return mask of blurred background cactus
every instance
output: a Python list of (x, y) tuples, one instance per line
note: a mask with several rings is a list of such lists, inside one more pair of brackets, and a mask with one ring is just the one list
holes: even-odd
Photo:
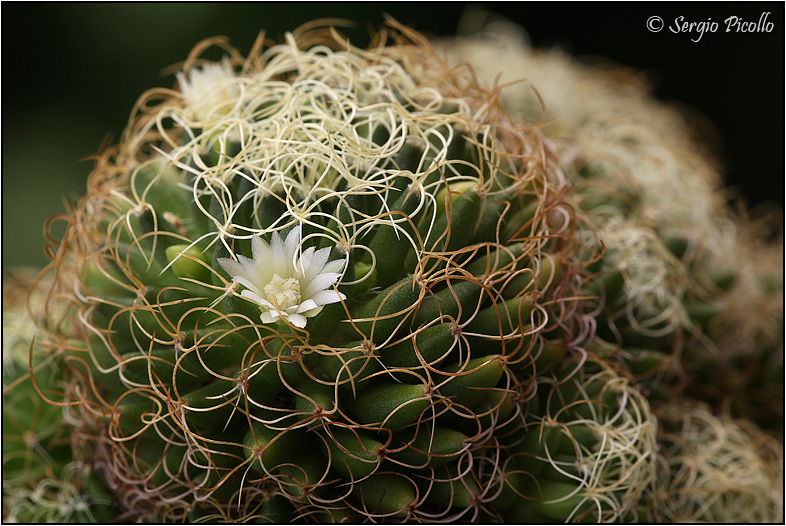
[[(445, 46), (453, 61), (471, 63), (485, 80), (505, 83), (515, 80), (510, 72), (527, 71), (527, 80), (502, 92), (503, 105), (512, 113), (523, 113), (530, 121), (545, 117), (544, 131), (553, 139), (563, 167), (571, 179), (578, 204), (598, 227), (592, 234), (603, 247), (603, 258), (590, 266), (603, 286), (591, 290), (606, 290), (596, 317), (601, 355), (625, 360), (636, 374), (668, 379), (668, 391), (687, 390), (691, 396), (714, 402), (717, 410), (728, 402), (738, 416), (752, 417), (776, 429), (783, 429), (783, 338), (782, 215), (772, 209), (753, 219), (743, 210), (730, 208), (723, 194), (724, 183), (711, 159), (690, 132), (683, 114), (650, 98), (647, 86), (613, 69), (600, 70), (579, 63), (560, 52), (533, 50), (526, 42), (522, 30), (503, 20), (496, 20), (471, 37), (455, 39)], [(661, 388), (650, 379), (646, 383), (651, 390)], [(656, 361), (663, 365), (650, 370)]]
[(709, 522), (770, 523), (783, 521), (783, 444), (747, 420), (734, 420), (724, 416), (715, 416), (705, 404), (686, 401), (664, 406), (659, 414), (662, 430), (657, 482), (654, 486), (654, 518), (660, 522)]
[[(85, 196), (47, 224), (49, 265), (42, 274), (18, 270), (4, 274), (4, 517), (14, 521), (243, 520), (579, 521), (602, 522), (708, 520), (730, 517), (782, 520), (782, 465), (783, 317), (782, 237), (771, 214), (729, 208), (717, 169), (688, 126), (683, 114), (654, 101), (646, 85), (620, 69), (589, 67), (559, 52), (535, 51), (515, 25), (473, 14), (461, 36), (431, 41), (394, 23), (365, 52), (319, 25), (255, 42), (246, 57), (221, 38), (202, 42), (178, 68), (174, 89), (151, 90), (140, 99), (117, 148), (101, 149)], [(718, 457), (748, 470), (737, 477)], [(521, 78), (527, 81), (498, 91), (493, 86)]]

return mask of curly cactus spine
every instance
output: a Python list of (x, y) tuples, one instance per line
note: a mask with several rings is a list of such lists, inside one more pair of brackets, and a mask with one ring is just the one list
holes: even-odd
[(576, 225), (564, 193), (565, 181), (535, 129), (516, 127), (469, 77), (443, 67), (414, 32), (412, 44), (361, 50), (330, 41), (329, 32), (313, 30), (247, 59), (241, 74), (237, 58), (195, 67), (177, 76), (181, 94), (167, 95), (155, 106), (149, 99), (112, 156), (105, 156), (91, 177), (91, 192), (78, 204), (62, 247), (78, 279), (71, 293), (78, 320), (88, 333), (78, 365), (63, 361), (74, 420), (90, 432), (73, 436), (76, 446), (103, 461), (107, 483), (124, 509), (141, 519), (180, 520), (189, 517), (266, 518), (267, 508), (290, 517), (446, 520), (494, 515), (499, 490), (512, 475), (501, 469), (519, 441), (545, 348), (544, 337), (570, 339), (580, 311), (559, 295), (579, 297)]
[(662, 406), (658, 411), (663, 427), (660, 438), (661, 448), (658, 458), (658, 478), (652, 490), (656, 496), (653, 515), (654, 519), (663, 522), (675, 522), (679, 521), (778, 522), (783, 520), (782, 494), (783, 490), (783, 447), (778, 441), (748, 422), (713, 415), (706, 404), (685, 401)]
[(629, 379), (615, 372), (602, 362), (582, 364), (567, 362), (554, 372), (551, 379), (544, 378), (540, 386), (540, 398), (545, 407), (531, 415), (525, 440), (517, 446), (513, 461), (526, 477), (521, 479), (519, 489), (531, 501), (521, 500), (517, 506), (515, 520), (536, 523), (539, 519), (564, 522), (580, 521), (603, 522), (618, 522), (645, 518), (636, 515), (638, 506), (646, 489), (654, 482), (656, 462), (656, 424), (647, 401)]
[[(89, 459), (80, 459), (78, 453), (72, 450), (72, 433), (69, 416), (68, 406), (63, 404), (64, 378), (56, 360), (58, 348), (64, 345), (73, 349), (78, 349), (75, 341), (59, 342), (37, 337), (35, 313), (41, 313), (51, 281), (37, 277), (37, 272), (27, 268), (3, 273), (3, 436), (2, 457), (3, 479), (3, 520), (11, 523), (68, 522), (103, 522), (122, 517), (122, 511), (115, 506), (99, 475), (100, 467)], [(73, 336), (74, 328), (61, 308), (54, 306), (49, 314), (52, 321), (58, 324), (61, 334)]]

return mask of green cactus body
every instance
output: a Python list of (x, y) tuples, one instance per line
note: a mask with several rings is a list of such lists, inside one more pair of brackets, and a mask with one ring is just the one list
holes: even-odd
[[(504, 423), (510, 442), (528, 409), (517, 390), (530, 388), (536, 365), (516, 371), (508, 361), (539, 341), (547, 319), (570, 328), (573, 311), (550, 307), (550, 297), (563, 287), (579, 287), (566, 271), (576, 264), (572, 224), (547, 221), (545, 210), (560, 210), (564, 179), (542, 155), (540, 138), (484, 105), (482, 90), (446, 70), (424, 47), (393, 45), (370, 51), (310, 47), (288, 37), (289, 44), (250, 58), (256, 65), (239, 73), (235, 63), (207, 64), (177, 76), (182, 96), (162, 99), (152, 114), (135, 117), (115, 160), (100, 164), (91, 177), (92, 192), (76, 207), (82, 220), (66, 245), (76, 272), (85, 275), (73, 291), (74, 307), (89, 338), (77, 366), (65, 367), (70, 401), (102, 408), (79, 415), (98, 439), (80, 438), (79, 446), (112, 459), (105, 478), (115, 494), (122, 483), (136, 488), (117, 498), (138, 518), (229, 517), (274, 504), (265, 495), (278, 494), (290, 503), (295, 517), (327, 517), (339, 509), (352, 516), (421, 518), (442, 511), (492, 506), (470, 482), (450, 490), (450, 481), (424, 485), (434, 470), (456, 475), (459, 463), (482, 453)], [(462, 481), (480, 480), (480, 473), (466, 472)], [(159, 117), (172, 122), (170, 129), (154, 125)], [(524, 213), (528, 236), (517, 224)]]
[(527, 476), (520, 482), (520, 493), (531, 501), (517, 504), (512, 513), (521, 518), (532, 512), (534, 517), (547, 517), (552, 521), (625, 521), (655, 478), (656, 460), (656, 426), (647, 401), (627, 379), (600, 365), (590, 363), (578, 368), (573, 364), (566, 364), (553, 373), (553, 379), (542, 384), (541, 398), (547, 401), (544, 415), (530, 425), (526, 437), (517, 446), (512, 462), (516, 469)]

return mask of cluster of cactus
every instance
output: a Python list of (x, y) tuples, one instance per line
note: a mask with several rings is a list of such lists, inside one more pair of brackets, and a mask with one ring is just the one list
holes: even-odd
[[(598, 328), (588, 348), (599, 358), (624, 365), (646, 396), (659, 425), (658, 454), (659, 469), (654, 490), (648, 494), (647, 520), (671, 522), (685, 520), (782, 521), (783, 438), (783, 239), (777, 224), (782, 215), (765, 207), (752, 219), (742, 207), (732, 210), (716, 165), (687, 121), (682, 107), (673, 108), (654, 99), (642, 74), (611, 64), (583, 63), (555, 49), (544, 51), (530, 48), (522, 29), (498, 18), (472, 34), (440, 43), (452, 61), (470, 63), (482, 79), (501, 84), (526, 79), (501, 91), (501, 99), (506, 111), (541, 122), (572, 185), (573, 199), (596, 228), (590, 233), (595, 243), (603, 243), (604, 256), (587, 267), (600, 280), (594, 318)], [(730, 468), (702, 469), (728, 436), (732, 436), (717, 464), (744, 458), (751, 465), (744, 481)], [(690, 435), (689, 429), (706, 420), (716, 437)], [(691, 445), (687, 452), (675, 449), (674, 442)]]
[(456, 38), (444, 45), (452, 60), (471, 63), (481, 78), (502, 84), (523, 78), (527, 81), (508, 87), (500, 93), (503, 105), (511, 114), (522, 114), (532, 121), (541, 121), (573, 186), (574, 199), (597, 228), (590, 234), (604, 245), (605, 256), (592, 266), (607, 289), (598, 321), (598, 335), (614, 350), (631, 359), (641, 357), (640, 374), (655, 364), (659, 382), (666, 375), (670, 390), (679, 385), (688, 396), (707, 400), (718, 409), (729, 402), (737, 416), (753, 419), (777, 431), (783, 427), (783, 234), (775, 228), (780, 215), (764, 213), (752, 220), (742, 210), (732, 211), (715, 162), (707, 155), (684, 117), (684, 108), (672, 108), (654, 99), (642, 74), (608, 64), (601, 66), (584, 64), (556, 50), (541, 51), (530, 48), (521, 29), (503, 20), (494, 20), (474, 36)]
[[(670, 520), (663, 490), (675, 455), (664, 455), (654, 400), (671, 400), (685, 367), (711, 369), (722, 361), (697, 352), (713, 340), (709, 319), (720, 315), (686, 287), (706, 266), (690, 243), (677, 255), (679, 236), (643, 219), (643, 195), (613, 179), (616, 173), (576, 142), (571, 150), (541, 127), (509, 116), (500, 90), (481, 83), (472, 69), (445, 64), (421, 35), (391, 22), (392, 44), (380, 37), (367, 51), (354, 47), (332, 28), (312, 26), (288, 35), (281, 45), (260, 39), (246, 59), (220, 38), (204, 42), (185, 61), (176, 90), (154, 90), (141, 97), (119, 146), (101, 152), (84, 196), (65, 217), (65, 235), (49, 237), (52, 262), (32, 286), (30, 313), (17, 340), (3, 346), (3, 358), (18, 365), (4, 383), (4, 430), (11, 424), (19, 447), (3, 447), (5, 514), (23, 521), (104, 520), (108, 515), (142, 521), (313, 521), (513, 522)], [(201, 58), (217, 49), (223, 53), (218, 63)], [(650, 273), (651, 289), (641, 288), (643, 275)], [(62, 509), (48, 503), (71, 498)]]

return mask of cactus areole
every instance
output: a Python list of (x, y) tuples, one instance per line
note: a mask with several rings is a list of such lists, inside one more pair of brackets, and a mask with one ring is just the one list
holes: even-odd
[[(388, 43), (382, 34), (368, 50), (355, 48), (333, 29), (318, 25), (290, 34), (278, 45), (260, 39), (246, 59), (219, 38), (199, 45), (185, 63), (174, 90), (152, 90), (141, 98), (119, 145), (100, 154), (86, 194), (71, 210), (66, 234), (53, 252), (56, 279), (50, 301), (68, 302), (78, 327), (48, 326), (50, 340), (63, 342), (57, 354), (65, 379), (63, 396), (75, 450), (93, 465), (127, 516), (142, 520), (374, 520), (508, 520), (505, 509), (516, 510), (539, 489), (515, 467), (538, 394), (535, 379), (587, 333), (579, 308), (582, 280), (577, 257), (581, 226), (565, 193), (565, 178), (538, 127), (509, 118), (498, 105), (496, 90), (480, 86), (469, 67), (447, 68), (420, 35), (391, 23)], [(219, 63), (199, 58), (219, 49)]]

